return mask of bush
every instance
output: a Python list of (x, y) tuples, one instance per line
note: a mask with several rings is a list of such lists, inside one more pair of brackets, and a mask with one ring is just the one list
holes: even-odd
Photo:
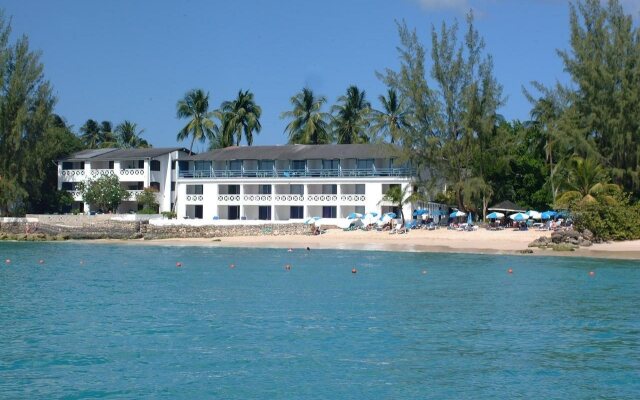
[(173, 219), (177, 218), (177, 214), (175, 212), (171, 211), (166, 211), (161, 213), (165, 218), (169, 219)]
[(147, 187), (141, 192), (137, 195), (136, 200), (141, 207), (142, 205), (142, 210), (137, 212), (140, 214), (156, 214), (158, 211), (159, 205), (156, 199), (157, 190), (151, 187)]
[(129, 193), (126, 189), (121, 187), (118, 177), (114, 175), (104, 175), (96, 179), (79, 183), (78, 187), (84, 201), (89, 204), (94, 205), (99, 209), (103, 211), (116, 211), (120, 204), (129, 197)]
[(603, 240), (635, 240), (640, 239), (640, 204), (631, 204), (629, 200), (628, 196), (622, 195), (614, 202), (596, 202), (584, 204), (575, 204), (571, 211), (574, 217), (574, 223), (576, 228), (580, 231), (587, 229), (591, 231), (596, 239)]

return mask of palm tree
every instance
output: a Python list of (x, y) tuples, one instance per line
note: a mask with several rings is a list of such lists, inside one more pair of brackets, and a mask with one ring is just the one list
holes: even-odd
[(365, 91), (360, 91), (357, 86), (350, 86), (347, 90), (346, 95), (338, 97), (339, 104), (332, 107), (332, 112), (336, 114), (333, 121), (335, 135), (339, 144), (363, 143), (369, 142), (369, 136), (367, 131), (369, 126), (368, 118), (370, 113), (371, 105), (366, 99), (366, 95)]
[(326, 113), (321, 111), (323, 104), (326, 103), (326, 97), (322, 96), (316, 97), (311, 89), (303, 88), (301, 92), (290, 98), (290, 102), (293, 106), (293, 110), (281, 113), (281, 118), (291, 118), (285, 129), (285, 133), (288, 132), (290, 144), (326, 144), (331, 142), (327, 121), (330, 116)]
[(382, 198), (378, 204), (385, 202), (389, 202), (393, 204), (399, 211), (401, 216), (402, 224), (404, 227), (405, 221), (403, 210), (404, 205), (413, 203), (419, 201), (424, 201), (425, 199), (423, 195), (417, 191), (412, 192), (410, 195), (407, 195), (410, 187), (411, 186), (407, 185), (403, 188), (399, 185), (394, 185), (389, 188)]
[(620, 192), (620, 187), (614, 184), (608, 183), (608, 178), (602, 166), (594, 158), (588, 158), (574, 157), (568, 165), (567, 178), (563, 185), (565, 190), (558, 199), (556, 203), (561, 208), (569, 207), (571, 204), (578, 203), (585, 204), (597, 202), (601, 200), (608, 203), (615, 202), (613, 195)]
[(100, 125), (100, 142), (99, 147), (103, 148), (116, 147), (118, 144), (112, 128), (112, 123), (109, 121), (102, 121)]
[(101, 143), (101, 132), (99, 124), (93, 119), (88, 119), (85, 123), (80, 129), (81, 134), (80, 137), (83, 143), (87, 148), (92, 149), (98, 148)]
[(221, 110), (223, 114), (223, 118), (227, 118), (227, 125), (222, 135), (236, 136), (236, 145), (240, 145), (243, 132), (248, 145), (251, 146), (253, 141), (253, 132), (259, 133), (261, 129), (261, 125), (259, 119), (261, 115), (261, 108), (255, 103), (253, 93), (240, 90), (236, 99), (232, 101), (226, 101), (222, 103)]
[(137, 124), (127, 120), (126, 120), (115, 128), (115, 132), (117, 135), (117, 140), (120, 147), (125, 148), (146, 148), (150, 147), (149, 143), (144, 139), (141, 138), (141, 136), (144, 131), (144, 129), (138, 131)]
[(185, 94), (184, 98), (177, 103), (177, 117), (181, 119), (189, 118), (188, 123), (181, 129), (177, 135), (177, 140), (181, 141), (191, 136), (190, 152), (192, 152), (193, 145), (196, 140), (203, 142), (207, 139), (212, 140), (215, 136), (217, 130), (217, 126), (211, 118), (213, 113), (209, 111), (209, 94), (200, 89), (193, 89)]
[(387, 96), (380, 95), (379, 100), (382, 106), (383, 110), (372, 110), (372, 118), (374, 123), (372, 130), (375, 134), (380, 133), (384, 136), (389, 138), (391, 144), (401, 140), (404, 130), (409, 128), (410, 124), (409, 120), (410, 116), (404, 104), (403, 100), (398, 98), (397, 92), (393, 89), (388, 89)]

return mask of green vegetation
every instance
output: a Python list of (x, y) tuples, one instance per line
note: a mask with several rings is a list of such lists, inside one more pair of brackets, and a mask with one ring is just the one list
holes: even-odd
[(142, 207), (138, 212), (140, 214), (157, 214), (159, 209), (159, 204), (156, 197), (158, 191), (151, 187), (143, 188), (143, 191), (137, 194), (136, 199), (138, 205)]
[[(398, 162), (408, 161), (425, 174), (420, 175), (419, 194), (483, 216), (492, 202), (512, 200), (524, 208), (543, 209), (557, 207), (570, 210), (579, 228), (588, 228), (600, 239), (639, 238), (638, 204), (640, 190), (640, 29), (623, 10), (619, 1), (578, 0), (570, 6), (570, 43), (557, 52), (572, 82), (549, 87), (534, 81), (522, 89), (531, 103), (530, 121), (507, 121), (497, 112), (506, 100), (499, 81), (494, 74), (493, 62), (470, 12), (465, 22), (432, 26), (430, 40), (424, 45), (413, 28), (398, 22), (398, 65), (375, 73), (388, 88), (371, 105), (365, 91), (353, 84), (330, 105), (324, 96), (306, 87), (291, 97), (291, 108), (281, 113), (289, 143), (310, 144), (388, 142), (399, 146), (403, 153)], [(114, 128), (111, 122), (88, 119), (76, 133), (54, 112), (55, 98), (38, 53), (31, 51), (24, 35), (11, 44), (9, 20), (0, 14), (0, 215), (20, 215), (26, 212), (55, 212), (67, 207), (70, 200), (57, 192), (55, 161), (83, 148), (148, 146), (136, 124), (125, 120)], [(207, 142), (210, 149), (245, 144), (250, 146), (261, 129), (262, 110), (250, 90), (240, 90), (234, 100), (222, 101), (217, 109), (210, 110), (208, 93), (194, 88), (177, 103), (177, 117), (187, 121), (176, 140)], [(406, 193), (387, 193), (398, 205), (406, 200)]]
[(116, 212), (119, 205), (130, 197), (127, 189), (121, 187), (118, 177), (114, 175), (104, 175), (96, 179), (78, 183), (78, 189), (82, 196), (83, 201), (103, 212)]

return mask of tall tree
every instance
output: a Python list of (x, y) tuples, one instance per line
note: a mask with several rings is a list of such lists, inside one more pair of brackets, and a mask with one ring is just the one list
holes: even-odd
[(286, 111), (281, 114), (281, 118), (287, 118), (292, 120), (286, 125), (285, 133), (288, 133), (290, 144), (326, 144), (331, 142), (331, 137), (328, 124), (329, 115), (321, 111), (323, 106), (326, 102), (326, 97), (322, 96), (316, 97), (310, 88), (303, 88), (301, 92), (290, 98), (290, 102), (293, 107), (292, 111)]
[(139, 130), (138, 131), (137, 124), (127, 120), (125, 120), (116, 127), (115, 130), (118, 146), (124, 148), (146, 148), (151, 147), (147, 141), (141, 137), (141, 136), (145, 129)]
[(222, 103), (221, 110), (223, 117), (226, 121), (226, 128), (223, 135), (235, 136), (235, 144), (239, 146), (243, 135), (246, 139), (247, 145), (251, 146), (253, 142), (253, 132), (259, 133), (261, 130), (260, 115), (261, 117), (261, 107), (255, 103), (254, 96), (249, 90), (245, 91), (239, 90), (237, 97), (231, 101), (226, 101)]
[(399, 143), (405, 135), (406, 131), (411, 128), (410, 119), (410, 115), (405, 105), (405, 100), (399, 97), (396, 89), (388, 88), (387, 97), (381, 94), (378, 98), (382, 107), (382, 110), (372, 110), (372, 118), (373, 122), (372, 131), (375, 134), (380, 134), (389, 139), (390, 143)]
[(609, 179), (605, 171), (597, 160), (590, 158), (584, 159), (580, 157), (574, 157), (568, 165), (568, 176), (562, 187), (564, 191), (557, 201), (557, 205), (564, 208), (571, 206), (574, 202), (583, 203), (590, 203), (595, 202), (599, 199), (612, 202), (615, 194), (619, 193), (620, 186), (608, 183)]
[(196, 140), (202, 142), (208, 140), (214, 140), (218, 127), (211, 117), (215, 114), (209, 111), (209, 94), (200, 89), (193, 89), (185, 94), (184, 98), (178, 101), (177, 106), (177, 117), (180, 119), (188, 119), (187, 124), (181, 129), (177, 135), (177, 140), (180, 141), (184, 140), (191, 136), (190, 153), (193, 149), (193, 145)]
[(485, 43), (475, 28), (473, 14), (469, 13), (467, 20), (467, 29), (463, 40), (459, 41), (457, 21), (451, 27), (443, 23), (439, 30), (432, 26), (431, 54), (433, 87), (428, 86), (425, 65), (425, 51), (415, 32), (409, 31), (404, 23), (399, 24), (401, 66), (399, 71), (386, 70), (384, 74), (377, 74), (390, 88), (395, 89), (408, 100), (408, 106), (413, 116), (412, 126), (403, 145), (416, 165), (427, 167), (430, 171), (430, 179), (446, 184), (453, 192), (458, 207), (462, 209), (485, 208), (493, 191), (486, 179), (486, 171), (492, 162), (490, 154), (498, 118), (497, 109), (502, 103), (502, 89), (493, 75), (493, 64), (491, 56), (484, 53)]
[[(599, 153), (599, 157), (611, 174), (615, 183), (621, 184), (627, 190), (634, 191), (636, 196), (640, 195), (640, 95), (640, 29), (633, 24), (632, 16), (625, 14), (619, 0), (611, 0), (604, 4), (598, 0), (584, 0), (570, 5), (570, 49), (558, 52), (564, 64), (564, 69), (570, 74), (575, 90), (571, 91), (571, 106), (569, 110), (576, 117), (571, 120), (571, 129), (581, 132), (585, 140), (592, 140)], [(589, 154), (576, 153), (584, 158)]]
[(43, 198), (43, 190), (48, 175), (44, 172), (51, 168), (51, 163), (61, 155), (56, 153), (57, 146), (44, 142), (54, 136), (47, 136), (53, 126), (53, 109), (55, 102), (50, 83), (44, 77), (44, 67), (40, 60), (40, 54), (31, 50), (26, 36), (19, 37), (13, 44), (9, 42), (11, 27), (4, 15), (0, 10), (0, 215), (15, 215), (30, 211), (37, 211), (34, 204), (39, 204)]
[(366, 99), (366, 91), (360, 90), (357, 86), (353, 85), (347, 88), (346, 94), (338, 98), (338, 103), (331, 108), (334, 114), (333, 123), (334, 136), (336, 137), (338, 144), (366, 143), (370, 141), (369, 129), (370, 123), (369, 117), (371, 112), (371, 105)]

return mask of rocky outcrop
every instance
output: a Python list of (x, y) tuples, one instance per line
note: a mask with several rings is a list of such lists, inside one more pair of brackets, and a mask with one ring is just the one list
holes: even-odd
[(147, 225), (143, 238), (147, 239), (182, 238), (213, 238), (239, 236), (272, 236), (295, 235), (305, 234), (309, 232), (309, 226), (301, 224), (276, 224), (254, 225), (215, 225), (193, 226), (181, 225), (167, 226)]
[(581, 247), (588, 247), (592, 245), (594, 236), (593, 233), (588, 230), (583, 231), (582, 233), (574, 230), (564, 230), (560, 231), (554, 231), (550, 237), (542, 236), (532, 242), (527, 246), (532, 247), (536, 247), (545, 249), (550, 248), (559, 251), (563, 251), (572, 250)]

